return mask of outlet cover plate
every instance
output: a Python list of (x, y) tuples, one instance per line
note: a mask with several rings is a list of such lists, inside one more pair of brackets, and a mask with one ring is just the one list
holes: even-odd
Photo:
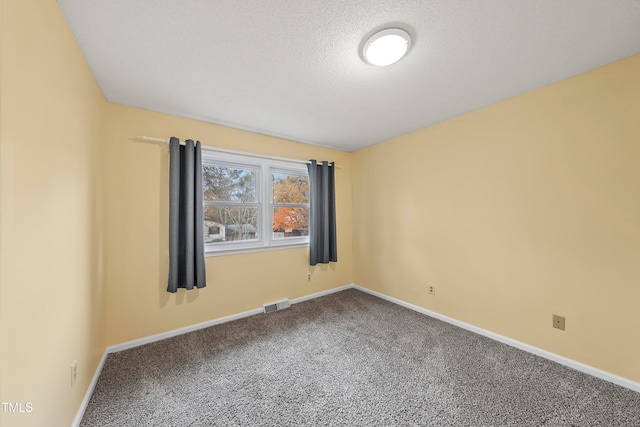
[(557, 315), (554, 314), (552, 318), (553, 323), (552, 327), (561, 330), (565, 330), (565, 317)]

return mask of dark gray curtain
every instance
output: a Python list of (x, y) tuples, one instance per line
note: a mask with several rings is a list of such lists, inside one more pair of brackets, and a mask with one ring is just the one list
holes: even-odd
[(201, 288), (206, 286), (203, 222), (202, 165), (200, 141), (186, 140), (185, 145), (181, 145), (178, 138), (172, 137), (169, 144), (170, 158), (169, 209), (169, 275), (167, 292), (176, 293), (178, 288), (193, 289), (194, 287)]
[(335, 181), (334, 176), (335, 164), (324, 161), (319, 165), (316, 160), (311, 160), (308, 166), (310, 189), (310, 265), (333, 262), (337, 262), (336, 221), (335, 198)]

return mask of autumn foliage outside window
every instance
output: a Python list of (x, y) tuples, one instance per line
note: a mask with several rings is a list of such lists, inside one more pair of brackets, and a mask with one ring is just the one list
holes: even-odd
[(273, 217), (273, 238), (285, 238), (309, 235), (309, 181), (307, 176), (298, 175), (279, 172), (272, 173)]
[(204, 238), (207, 252), (229, 252), (308, 244), (309, 228), (309, 184), (308, 173), (304, 165), (290, 165), (281, 161), (243, 157), (236, 155), (203, 155)]

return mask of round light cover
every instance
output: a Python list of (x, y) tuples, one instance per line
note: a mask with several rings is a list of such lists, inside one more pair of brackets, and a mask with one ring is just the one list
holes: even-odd
[(410, 36), (406, 31), (396, 28), (390, 28), (378, 32), (373, 35), (365, 42), (362, 53), (365, 60), (372, 65), (381, 66), (385, 66), (390, 65), (400, 60), (408, 52), (411, 42)]

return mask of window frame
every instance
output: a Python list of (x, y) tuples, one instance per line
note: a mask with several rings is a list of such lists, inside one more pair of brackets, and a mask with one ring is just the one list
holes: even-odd
[[(301, 236), (282, 238), (274, 238), (273, 233), (273, 208), (282, 204), (275, 204), (273, 198), (273, 190), (272, 173), (281, 173), (308, 177), (308, 170), (306, 164), (294, 160), (290, 162), (283, 160), (260, 157), (256, 155), (222, 152), (207, 149), (203, 146), (202, 155), (203, 174), (205, 165), (209, 164), (256, 169), (256, 193), (258, 210), (257, 231), (258, 239), (228, 242), (205, 243), (205, 256), (214, 256), (303, 247), (309, 247), (309, 236)], [(223, 204), (221, 202), (208, 202), (203, 200), (204, 207)], [(305, 207), (309, 210), (309, 204), (286, 204), (286, 206), (297, 207)]]
[(278, 174), (303, 176), (309, 179), (308, 175), (308, 171), (305, 165), (301, 166), (305, 169), (299, 168), (286, 168), (270, 166), (269, 171), (269, 189), (268, 194), (270, 198), (269, 203), (269, 211), (270, 221), (268, 219), (270, 232), (269, 234), (270, 246), (278, 246), (282, 244), (288, 245), (290, 241), (291, 244), (300, 243), (304, 243), (308, 244), (309, 240), (309, 236), (289, 237), (279, 238), (273, 237), (273, 215), (274, 209), (279, 207), (292, 208), (305, 208), (310, 211), (310, 203), (275, 203), (274, 196), (272, 174)]

